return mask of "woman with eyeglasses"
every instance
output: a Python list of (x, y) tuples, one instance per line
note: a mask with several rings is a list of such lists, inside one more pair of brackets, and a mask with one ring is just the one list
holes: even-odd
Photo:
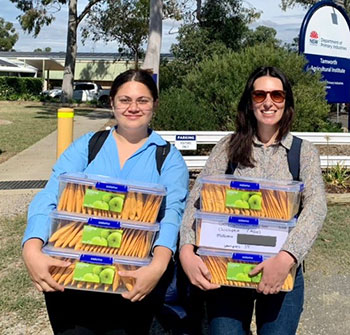
[[(155, 155), (157, 147), (166, 145), (166, 141), (148, 126), (158, 102), (158, 94), (157, 87), (150, 73), (143, 70), (129, 70), (116, 77), (110, 91), (110, 99), (117, 125), (112, 129), (95, 158), (88, 164), (88, 146), (93, 133), (89, 133), (74, 141), (59, 158), (54, 167), (52, 175), (45, 188), (34, 199), (29, 207), (28, 223), (23, 240), (23, 258), (31, 278), (38, 291), (44, 292), (49, 318), (55, 334), (113, 334), (119, 329), (124, 329), (127, 334), (148, 334), (154, 315), (162, 305), (167, 286), (172, 277), (173, 265), (171, 259), (176, 250), (177, 238), (188, 190), (188, 170), (180, 152), (172, 145), (159, 174)], [(132, 290), (119, 295), (66, 289), (52, 278), (49, 271), (52, 266), (69, 266), (66, 262), (52, 258), (42, 253), (41, 248), (47, 243), (50, 227), (49, 214), (57, 205), (59, 175), (72, 172), (83, 172), (87, 174), (102, 175), (127, 180), (163, 184), (166, 188), (167, 194), (159, 215), (160, 230), (153, 246), (151, 263), (134, 271), (126, 271), (120, 276), (134, 277), (136, 281)]]
[[(249, 275), (262, 274), (262, 278), (256, 290), (213, 285), (210, 281), (210, 273), (201, 259), (195, 252), (195, 233), (193, 229), (194, 216), (201, 186), (196, 182), (190, 194), (183, 219), (180, 235), (180, 260), (183, 268), (192, 284), (204, 291), (200, 296), (205, 298), (211, 334), (233, 335), (249, 335), (254, 306), (258, 335), (291, 335), (296, 333), (300, 316), (303, 310), (304, 286), (301, 264), (316, 238), (325, 218), (327, 209), (324, 187), (317, 150), (310, 142), (303, 140), (301, 145), (300, 162), (300, 180), (306, 185), (302, 195), (302, 207), (296, 226), (290, 233), (280, 252), (274, 257), (268, 259), (257, 265)], [(235, 133), (224, 138), (215, 146), (200, 176), (224, 174), (231, 170), (237, 176), (278, 180), (293, 180), (287, 161), (287, 152), (291, 147), (293, 137), (290, 132), (294, 111), (293, 93), (289, 81), (281, 71), (273, 67), (262, 67), (257, 69), (250, 75), (238, 105)], [(281, 288), (290, 270), (296, 263), (298, 267), (294, 288), (291, 292), (280, 292)], [(198, 290), (194, 289), (197, 295)]]

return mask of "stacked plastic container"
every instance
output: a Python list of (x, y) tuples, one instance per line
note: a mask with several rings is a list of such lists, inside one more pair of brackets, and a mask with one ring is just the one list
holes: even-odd
[(134, 284), (134, 279), (130, 277), (122, 277), (118, 275), (118, 271), (127, 270), (134, 270), (151, 262), (150, 255), (155, 236), (160, 227), (156, 221), (163, 198), (166, 194), (165, 189), (162, 185), (156, 184), (133, 182), (127, 182), (102, 176), (90, 175), (76, 173), (59, 176), (59, 194), (57, 210), (51, 213), (51, 230), (48, 244), (43, 250), (47, 255), (72, 262), (68, 268), (57, 267), (52, 270), (52, 276), (59, 283), (68, 288), (115, 293), (121, 293), (127, 290), (131, 290)]
[[(207, 266), (212, 276), (212, 283), (228, 286), (256, 288), (261, 279), (261, 274), (251, 278), (248, 274), (257, 264), (277, 254), (280, 250), (297, 221), (295, 217), (299, 210), (301, 195), (303, 188), (303, 183), (296, 181), (280, 181), (235, 177), (231, 175), (205, 176), (198, 180), (201, 184), (200, 203), (200, 210), (196, 214), (196, 244), (199, 248), (197, 252)], [(283, 292), (293, 290), (296, 268), (293, 267), (282, 288)]]

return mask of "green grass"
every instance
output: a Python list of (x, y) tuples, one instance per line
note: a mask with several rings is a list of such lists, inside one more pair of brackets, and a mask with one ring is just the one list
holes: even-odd
[(11, 316), (10, 324), (16, 324), (16, 319), (20, 320), (28, 325), (34, 321), (40, 314), (44, 312), (43, 294), (36, 292), (22, 261), (21, 254), (21, 242), (26, 222), (26, 216), (22, 215), (12, 219), (0, 218), (0, 288), (0, 309), (4, 315)]
[(344, 271), (349, 274), (350, 266), (350, 205), (332, 205), (328, 207), (328, 213), (323, 227), (311, 251), (308, 256), (306, 264), (308, 269), (312, 270), (317, 268), (321, 270), (325, 273), (344, 273)]
[(37, 102), (17, 103), (12, 102), (8, 103), (0, 102), (0, 120), (4, 120), (12, 122), (11, 124), (0, 125), (0, 163), (6, 160), (20, 152), (49, 134), (56, 129), (56, 111), (54, 107), (46, 107)]
[[(0, 124), (0, 164), (38, 141), (53, 132), (57, 127), (57, 109), (60, 107), (53, 105), (44, 105), (39, 102), (0, 102), (0, 120), (10, 121), (10, 124)], [(84, 108), (80, 107), (75, 109), (75, 115), (85, 115), (95, 108)]]
[(9, 220), (0, 220), (0, 273), (10, 265), (8, 264), (17, 263), (21, 251), (20, 242), (23, 235), (26, 222), (25, 216), (19, 216), (15, 219)]

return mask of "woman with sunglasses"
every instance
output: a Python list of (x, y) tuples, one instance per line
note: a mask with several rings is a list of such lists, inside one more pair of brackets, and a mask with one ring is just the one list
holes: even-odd
[[(200, 185), (196, 182), (190, 194), (184, 216), (180, 234), (180, 259), (184, 270), (192, 284), (204, 291), (202, 295), (206, 301), (207, 311), (211, 334), (221, 334), (248, 335), (255, 303), (256, 324), (259, 335), (295, 335), (303, 308), (304, 286), (301, 264), (316, 238), (326, 215), (326, 199), (317, 150), (310, 142), (303, 140), (301, 147), (300, 162), (300, 178), (305, 186), (302, 196), (302, 207), (296, 226), (290, 233), (280, 252), (275, 256), (258, 264), (250, 274), (252, 276), (262, 272), (262, 278), (256, 290), (220, 286), (210, 283), (210, 273), (202, 261), (195, 253), (195, 233), (193, 229), (194, 215), (196, 210), (195, 205), (199, 197)], [(236, 121), (236, 132), (222, 139), (214, 148), (200, 176), (225, 174), (229, 166), (236, 166), (233, 175), (237, 176), (278, 180), (293, 180), (287, 161), (287, 153), (292, 143), (292, 136), (290, 130), (294, 113), (294, 102), (290, 83), (281, 71), (273, 67), (262, 67), (257, 69), (250, 75), (238, 106)], [(298, 267), (294, 288), (291, 292), (279, 292), (290, 270), (296, 263)]]
[[(154, 315), (162, 305), (167, 286), (172, 278), (172, 267), (171, 260), (176, 248), (178, 233), (188, 191), (188, 170), (180, 152), (172, 145), (159, 174), (155, 155), (157, 147), (166, 145), (166, 141), (148, 126), (158, 102), (158, 94), (157, 87), (150, 73), (142, 70), (128, 70), (115, 78), (110, 91), (110, 99), (117, 125), (111, 129), (108, 136), (94, 159), (88, 164), (88, 146), (93, 133), (89, 133), (74, 141), (60, 157), (54, 166), (52, 175), (44, 190), (35, 197), (30, 206), (28, 214), (28, 223), (23, 240), (23, 259), (33, 282), (38, 290), (45, 293), (45, 299), (50, 321), (55, 334), (113, 334), (120, 329), (124, 329), (127, 334), (148, 334)], [(125, 271), (119, 275), (135, 278), (135, 284), (132, 290), (121, 295), (65, 289), (52, 278), (49, 271), (52, 266), (70, 266), (65, 262), (52, 258), (42, 253), (41, 248), (48, 241), (50, 225), (49, 214), (57, 205), (59, 175), (70, 172), (83, 172), (87, 174), (102, 175), (120, 179), (162, 184), (167, 188), (167, 194), (159, 215), (160, 231), (154, 243), (152, 252), (153, 256), (151, 263), (134, 271)]]

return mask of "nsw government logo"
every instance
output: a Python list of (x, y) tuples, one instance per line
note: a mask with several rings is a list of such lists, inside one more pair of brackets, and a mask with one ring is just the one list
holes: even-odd
[(310, 44), (313, 45), (318, 45), (319, 37), (318, 33), (316, 31), (312, 31), (310, 34)]

